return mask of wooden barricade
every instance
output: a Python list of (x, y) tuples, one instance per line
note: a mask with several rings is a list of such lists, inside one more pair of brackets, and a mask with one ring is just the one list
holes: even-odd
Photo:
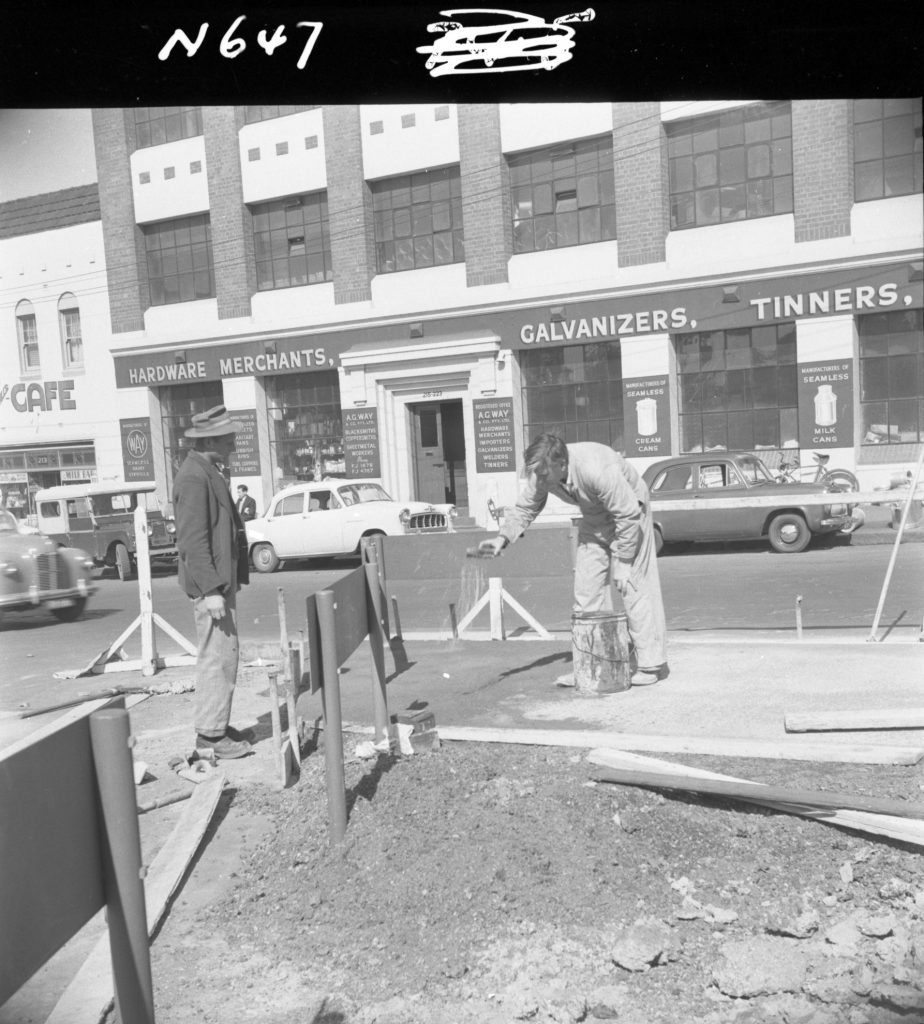
[(36, 736), (29, 737), (0, 754), (0, 982), (0, 1005), (7, 1000), (102, 908), (106, 906), (116, 1002), (121, 1020), (147, 1024), (154, 1023), (153, 991), (128, 713), (122, 704), (73, 712)]

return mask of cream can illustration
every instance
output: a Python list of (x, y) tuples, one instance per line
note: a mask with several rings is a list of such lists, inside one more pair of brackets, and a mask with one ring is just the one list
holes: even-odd
[(637, 431), (642, 436), (651, 436), (657, 433), (658, 428), (657, 417), (657, 403), (655, 399), (651, 398), (647, 398), (636, 401)]
[(820, 426), (833, 426), (837, 421), (837, 414), (836, 409), (837, 397), (830, 384), (819, 385), (817, 393), (814, 397), (815, 415), (815, 425)]

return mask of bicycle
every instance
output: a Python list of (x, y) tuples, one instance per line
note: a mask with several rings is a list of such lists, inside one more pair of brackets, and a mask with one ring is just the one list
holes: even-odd
[(844, 469), (828, 469), (827, 465), (830, 459), (830, 454), (811, 453), (816, 463), (814, 475), (810, 480), (803, 474), (812, 467), (800, 467), (798, 462), (781, 462), (775, 478), (776, 482), (793, 483), (801, 483), (808, 482), (825, 484), (833, 491), (859, 491), (859, 481), (853, 473)]

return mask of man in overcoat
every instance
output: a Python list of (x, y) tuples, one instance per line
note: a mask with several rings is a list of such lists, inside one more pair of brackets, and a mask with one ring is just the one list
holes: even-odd
[(255, 518), (257, 514), (256, 502), (254, 498), (249, 495), (247, 486), (242, 484), (237, 486), (237, 499), (236, 506), (242, 522), (246, 522)]
[(524, 456), (526, 480), (515, 506), (508, 509), (499, 536), (481, 542), (479, 549), (487, 555), (498, 555), (509, 544), (519, 538), (545, 507), (549, 493), (580, 508), (583, 517), (579, 528), (574, 579), (574, 612), (611, 610), (610, 583), (621, 595), (637, 665), (630, 682), (635, 686), (653, 683), (667, 676), (666, 627), (654, 541), (648, 488), (635, 469), (616, 450), (597, 442), (566, 443), (554, 434), (541, 434), (528, 448)]
[(218, 758), (238, 758), (252, 751), (244, 736), (229, 725), (239, 657), (235, 594), (249, 579), (246, 535), (223, 472), (235, 447), (236, 425), (223, 405), (192, 416), (192, 425), (184, 434), (194, 442), (174, 480), (173, 502), (176, 521), (179, 584), (192, 602), (198, 644), (194, 717), (197, 750), (211, 751)]

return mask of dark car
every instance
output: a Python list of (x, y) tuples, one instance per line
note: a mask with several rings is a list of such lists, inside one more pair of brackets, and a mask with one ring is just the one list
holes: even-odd
[[(775, 481), (761, 460), (751, 453), (712, 452), (680, 456), (660, 461), (648, 467), (642, 476), (650, 489), (658, 552), (667, 543), (709, 541), (716, 542), (767, 539), (775, 551), (786, 553), (801, 552), (807, 547), (814, 534), (851, 533), (862, 521), (858, 510), (842, 501), (823, 483), (782, 483)], [(807, 497), (831, 492), (831, 503), (805, 503)]]
[(91, 579), (92, 561), (83, 550), (62, 547), (40, 534), (24, 532), (14, 516), (6, 510), (0, 510), (0, 619), (7, 611), (46, 608), (59, 620), (71, 621), (81, 616), (89, 596), (97, 589)]

